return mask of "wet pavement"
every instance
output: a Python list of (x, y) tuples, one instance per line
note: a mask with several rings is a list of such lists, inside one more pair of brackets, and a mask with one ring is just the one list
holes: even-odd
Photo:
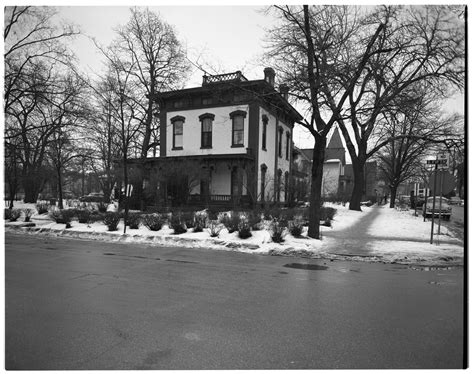
[(31, 370), (128, 369), (282, 369), (459, 368), (463, 367), (464, 319), (464, 271), (462, 267), (432, 267), (329, 261), (254, 255), (198, 249), (185, 249), (24, 236), (6, 233), (5, 262), (5, 319), (6, 368)]

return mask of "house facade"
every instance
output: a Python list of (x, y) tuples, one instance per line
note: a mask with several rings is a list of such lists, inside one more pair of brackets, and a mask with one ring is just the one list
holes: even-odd
[(240, 71), (234, 73), (203, 77), (202, 87), (159, 93), (154, 97), (160, 108), (160, 156), (146, 159), (144, 185), (145, 195), (149, 197), (147, 204), (173, 206), (190, 205), (244, 207), (266, 202), (288, 202), (292, 160), (292, 137), (294, 123), (303, 118), (288, 102), (288, 88), (283, 85), (275, 90), (275, 71), (266, 67), (263, 79), (248, 81)]

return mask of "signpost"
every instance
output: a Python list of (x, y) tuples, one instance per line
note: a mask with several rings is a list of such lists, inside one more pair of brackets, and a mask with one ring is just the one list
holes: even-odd
[[(430, 240), (430, 244), (433, 244), (434, 224), (434, 214), (436, 206), (436, 196), (438, 192), (440, 200), (439, 202), (438, 223), (438, 244), (439, 242), (441, 219), (441, 204), (442, 196), (450, 192), (454, 189), (456, 184), (455, 179), (448, 171), (442, 169), (447, 169), (448, 161), (446, 155), (437, 156), (435, 160), (427, 160), (427, 164), (435, 166), (434, 173), (430, 176), (429, 181), (429, 187), (433, 192), (432, 219)], [(437, 171), (439, 167), (441, 170)], [(438, 179), (438, 173), (440, 174)]]

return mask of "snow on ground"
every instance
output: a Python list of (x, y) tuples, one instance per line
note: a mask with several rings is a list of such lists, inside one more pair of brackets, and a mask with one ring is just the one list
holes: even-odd
[[(211, 238), (208, 231), (194, 233), (191, 228), (186, 234), (174, 235), (172, 230), (166, 225), (159, 231), (154, 232), (142, 226), (138, 229), (128, 229), (123, 236), (123, 223), (119, 224), (117, 231), (109, 232), (104, 224), (99, 222), (84, 225), (73, 220), (71, 229), (65, 229), (65, 225), (52, 222), (46, 214), (33, 216), (32, 220), (37, 227), (21, 229), (31, 234), (40, 234), (88, 239), (127, 242), (196, 248), (203, 248), (264, 254), (305, 256), (320, 258), (340, 258), (367, 261), (401, 262), (410, 263), (423, 261), (434, 262), (452, 261), (463, 262), (463, 242), (452, 237), (446, 227), (441, 228), (440, 245), (436, 245), (438, 237), (435, 235), (435, 244), (429, 244), (431, 222), (424, 222), (422, 217), (414, 217), (413, 211), (400, 211), (389, 209), (388, 205), (381, 207), (363, 207), (361, 212), (349, 210), (347, 205), (325, 204), (338, 210), (330, 227), (321, 226), (322, 240), (308, 238), (306, 227), (301, 238), (295, 238), (288, 233), (284, 242), (280, 244), (272, 242), (270, 232), (266, 230), (252, 231), (252, 236), (247, 239), (239, 239), (237, 232), (229, 233), (224, 227), (218, 238)], [(335, 254), (342, 241), (347, 242), (355, 249), (363, 248), (368, 255), (354, 257)], [(15, 208), (34, 208), (34, 204), (24, 204), (15, 202)], [(19, 223), (6, 223), (6, 227), (18, 230)], [(24, 221), (22, 216), (18, 221)]]
[(463, 258), (464, 244), (460, 239), (455, 238), (453, 233), (445, 226), (441, 225), (440, 230), (440, 235), (438, 235), (438, 220), (435, 220), (433, 244), (430, 244), (431, 226), (431, 220), (428, 219), (424, 222), (421, 214), (415, 217), (414, 211), (399, 211), (391, 209), (386, 205), (378, 208), (380, 213), (371, 223), (368, 228), (368, 234), (370, 238), (370, 247), (374, 254), (384, 256), (384, 258), (395, 260), (404, 259), (414, 259), (421, 258), (427, 260), (433, 260), (440, 257), (445, 259), (456, 258)]

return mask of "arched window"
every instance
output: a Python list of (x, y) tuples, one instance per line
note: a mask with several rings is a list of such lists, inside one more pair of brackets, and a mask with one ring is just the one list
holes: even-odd
[(212, 148), (212, 123), (215, 117), (215, 115), (210, 113), (206, 113), (199, 116), (199, 120), (201, 121), (201, 148)]
[(182, 150), (183, 148), (183, 136), (184, 132), (183, 130), (183, 126), (185, 119), (185, 117), (181, 116), (176, 116), (170, 119), (173, 126), (173, 150)]
[(281, 159), (282, 156), (282, 144), (283, 128), (281, 127), (279, 127), (278, 138), (278, 154)]
[(289, 160), (290, 145), (290, 141), (291, 137), (290, 132), (287, 131), (286, 134), (286, 145), (285, 152), (286, 160)]
[(268, 118), (265, 114), (263, 115), (262, 116), (262, 150), (264, 150), (266, 151), (267, 130), (268, 122)]
[(279, 202), (280, 202), (281, 198), (281, 182), (282, 170), (280, 169), (278, 169), (277, 176), (277, 177), (276, 196), (276, 201)]
[(237, 110), (229, 114), (232, 121), (232, 147), (244, 147), (244, 120), (246, 117), (246, 112), (241, 110)]
[(261, 197), (261, 201), (264, 202), (265, 200), (265, 190), (267, 175), (267, 167), (264, 163), (260, 166), (261, 170), (261, 189), (260, 187), (261, 193), (260, 192)]

